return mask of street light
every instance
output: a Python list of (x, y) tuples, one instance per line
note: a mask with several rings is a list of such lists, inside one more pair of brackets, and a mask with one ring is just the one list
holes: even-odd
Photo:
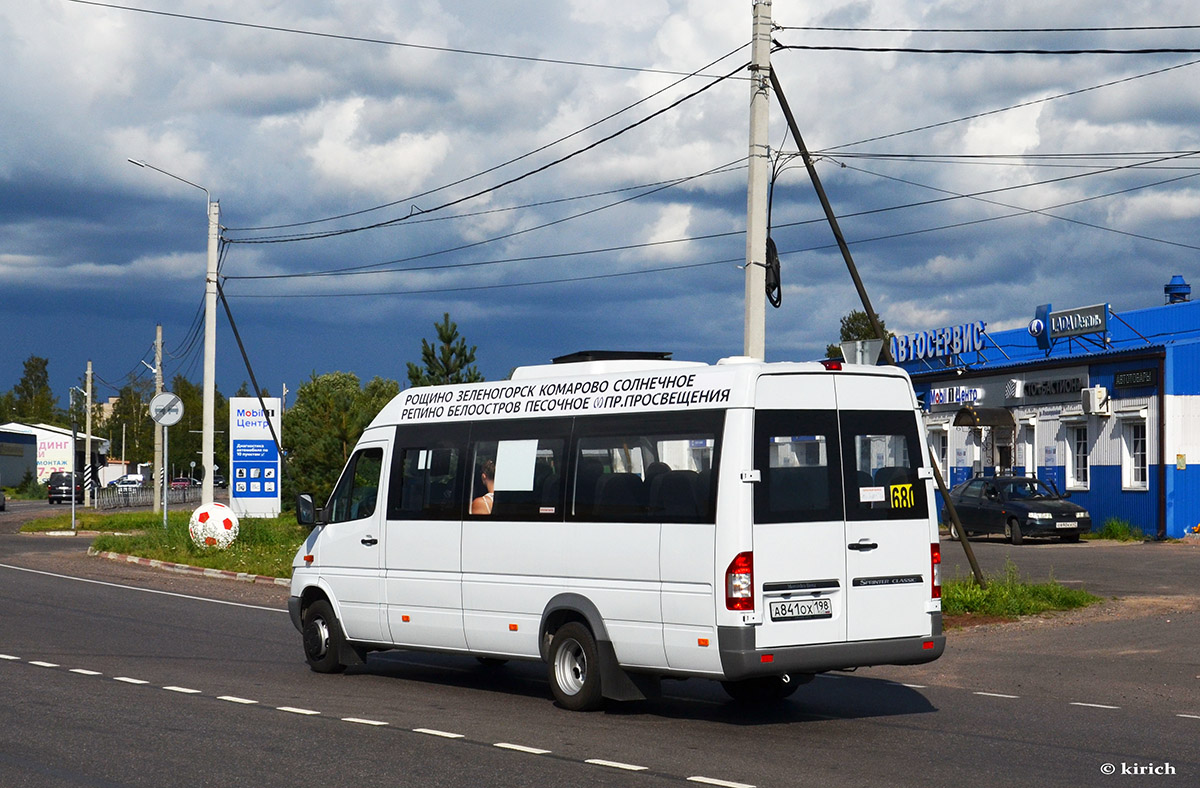
[(214, 495), (212, 476), (214, 464), (216, 315), (218, 249), (219, 235), (219, 201), (213, 199), (206, 188), (172, 173), (131, 157), (128, 162), (143, 168), (148, 168), (201, 190), (206, 194), (208, 209), (208, 233), (205, 299), (205, 333), (202, 424), (202, 462), (206, 472), (202, 482), (202, 504), (213, 503)]

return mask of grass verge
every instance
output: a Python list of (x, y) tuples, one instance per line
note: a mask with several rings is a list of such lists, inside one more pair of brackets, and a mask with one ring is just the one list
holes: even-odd
[[(287, 578), (291, 576), (291, 561), (298, 547), (308, 535), (308, 529), (297, 524), (293, 514), (270, 519), (240, 519), (238, 538), (225, 550), (199, 548), (193, 543), (188, 532), (190, 511), (168, 512), (168, 528), (162, 528), (162, 516), (153, 512), (115, 513), (84, 511), (77, 513), (77, 529), (102, 532), (93, 542), (93, 549), (208, 568)], [(24, 526), (21, 531), (36, 532), (70, 529), (70, 513), (37, 520)]]
[(1094, 531), (1083, 536), (1084, 539), (1104, 539), (1124, 542), (1143, 541), (1147, 538), (1145, 533), (1139, 528), (1122, 519), (1116, 518), (1108, 518), (1099, 531)]
[(951, 619), (947, 625), (966, 623), (975, 618), (994, 618), (1009, 619), (1046, 612), (1077, 609), (1101, 602), (1101, 598), (1081, 589), (1067, 588), (1051, 578), (1048, 582), (1035, 584), (1022, 581), (1017, 566), (1008, 560), (1002, 575), (989, 578), (987, 588), (982, 590), (971, 578), (950, 580), (942, 585), (942, 613)]

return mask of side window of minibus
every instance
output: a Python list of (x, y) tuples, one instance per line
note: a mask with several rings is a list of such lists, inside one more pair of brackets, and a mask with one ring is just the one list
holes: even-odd
[(397, 448), (394, 461), (388, 511), (388, 519), (457, 519), (460, 501), (459, 488), (461, 450), (456, 446), (414, 447)]
[(362, 519), (371, 516), (376, 509), (382, 466), (383, 453), (382, 448), (370, 447), (354, 453), (328, 502), (328, 522), (332, 523)]
[(719, 462), (719, 437), (724, 426), (722, 411), (690, 413), (646, 414), (597, 418), (578, 428), (573, 450), (573, 464), (568, 511), (571, 519), (616, 522), (710, 523), (714, 521), (716, 488), (713, 477)]
[(472, 451), (469, 513), (474, 516), (492, 517), (509, 520), (535, 520), (560, 518), (560, 479), (565, 441), (560, 438), (518, 438), (503, 440), (481, 440), (473, 444)]

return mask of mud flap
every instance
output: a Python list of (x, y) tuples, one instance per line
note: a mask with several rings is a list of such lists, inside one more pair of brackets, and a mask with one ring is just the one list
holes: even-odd
[(644, 700), (650, 698), (658, 698), (661, 694), (661, 683), (658, 677), (641, 674), (631, 674), (620, 667), (611, 640), (597, 641), (597, 647), (601, 672), (601, 694), (609, 700), (623, 701)]

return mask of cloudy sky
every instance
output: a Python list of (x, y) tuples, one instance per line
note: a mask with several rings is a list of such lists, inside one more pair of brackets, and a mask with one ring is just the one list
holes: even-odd
[[(487, 378), (504, 378), (511, 368), (581, 349), (651, 349), (708, 362), (742, 352), (746, 185), (751, 0), (401, 1), (319, 0), (130, 0), (125, 4), (24, 0), (0, 6), (0, 316), (0, 391), (14, 386), (29, 355), (45, 356), (60, 400), (93, 360), (99, 399), (146, 369), (157, 322), (164, 326), (167, 374), (202, 378), (201, 316), (207, 223), (203, 191), (127, 161), (136, 158), (206, 188), (221, 203), (222, 284), (257, 376), (273, 393), (334, 369), (400, 380), (445, 311), (478, 350), (478, 364)], [(1108, 301), (1119, 311), (1162, 304), (1162, 286), (1176, 273), (1196, 281), (1200, 72), (1200, 14), (1185, 0), (975, 3), (964, 0), (774, 0), (776, 70), (876, 307), (892, 331), (912, 331), (983, 319), (993, 331), (1025, 325), (1040, 302), (1063, 308)], [(771, 217), (783, 267), (783, 303), (767, 315), (767, 359), (818, 359), (857, 298), (776, 105), (771, 110), (771, 151), (780, 156)], [(218, 387), (229, 396), (248, 377), (223, 312), (218, 341)], [(931, 52), (945, 50), (1118, 50), (1108, 54), (996, 54)], [(805, 47), (921, 49), (878, 53)]]

